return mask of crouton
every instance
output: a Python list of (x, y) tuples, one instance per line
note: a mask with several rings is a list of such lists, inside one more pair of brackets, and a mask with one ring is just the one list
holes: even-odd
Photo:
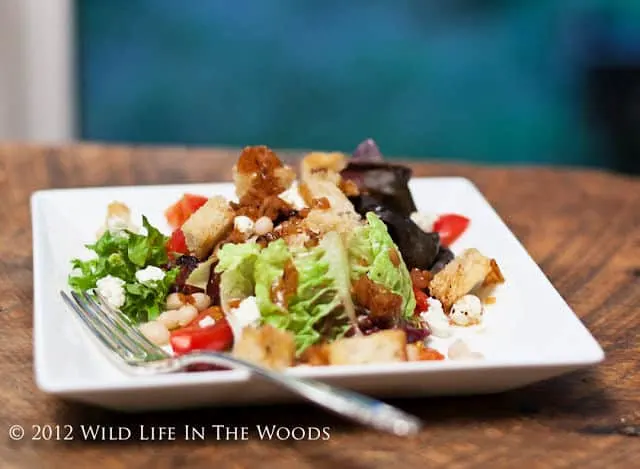
[(335, 212), (347, 212), (356, 213), (353, 205), (344, 193), (338, 186), (339, 180), (333, 180), (326, 174), (315, 174), (303, 179), (299, 189), (300, 194), (308, 206), (312, 206), (314, 199), (326, 198), (329, 203), (331, 209)]
[(329, 364), (328, 350), (326, 344), (322, 344), (320, 345), (313, 345), (307, 348), (302, 354), (300, 358), (300, 362), (312, 366), (323, 366)]
[(476, 287), (484, 282), (488, 275), (492, 273), (497, 266), (495, 262), (481, 254), (477, 249), (471, 248), (466, 250), (456, 257), (439, 272), (435, 275), (429, 284), (429, 290), (431, 294), (441, 302), (445, 311), (449, 311), (452, 305), (460, 298), (469, 293)]
[(232, 353), (235, 357), (249, 361), (267, 368), (279, 370), (293, 365), (296, 351), (294, 337), (290, 332), (281, 330), (268, 325), (265, 325), (258, 328), (251, 327), (247, 327), (243, 329), (241, 337), (234, 345)]
[(337, 152), (323, 153), (325, 152), (311, 152), (304, 157), (301, 162), (301, 174), (303, 180), (319, 172), (332, 173), (336, 175), (343, 169), (346, 167), (347, 162), (344, 154)]
[(202, 260), (212, 251), (213, 247), (229, 233), (232, 227), (234, 218), (234, 213), (225, 198), (220, 196), (216, 196), (211, 198), (201, 207), (189, 217), (182, 227), (187, 247), (190, 253)]
[(108, 205), (107, 212), (107, 218), (118, 217), (125, 219), (129, 219), (131, 214), (129, 207), (125, 204), (121, 202), (113, 201)]
[(340, 234), (345, 242), (351, 233), (357, 228), (363, 224), (363, 222), (358, 214), (354, 212), (337, 212), (333, 210), (317, 209), (311, 209), (301, 224), (302, 228), (317, 234), (323, 234), (334, 231)]
[(327, 346), (329, 363), (333, 365), (364, 364), (390, 362), (400, 362), (407, 361), (406, 342), (406, 333), (401, 330), (395, 329), (378, 332), (367, 336), (360, 336), (341, 339), (335, 341)]
[(113, 232), (123, 230), (125, 229), (132, 232), (139, 232), (140, 228), (131, 220), (131, 211), (127, 205), (118, 201), (112, 201), (107, 208), (107, 212), (104, 223), (96, 233), (97, 238), (100, 238), (107, 230), (111, 230)]
[(290, 187), (295, 178), (295, 172), (291, 167), (284, 165), (274, 152), (265, 146), (245, 147), (240, 155), (237, 163), (233, 168), (233, 178), (235, 185), (236, 194), (241, 201), (249, 195), (258, 200), (269, 195), (277, 195)]

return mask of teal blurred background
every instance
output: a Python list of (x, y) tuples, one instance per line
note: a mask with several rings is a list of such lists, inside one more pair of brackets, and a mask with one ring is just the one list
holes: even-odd
[(78, 67), (81, 138), (117, 142), (238, 146), (261, 143), (275, 147), (351, 150), (365, 137), (375, 138), (385, 154), (492, 163), (541, 163), (598, 166), (637, 173), (640, 154), (640, 1), (514, 0), (385, 1), (195, 0), (180, 3), (167, 0), (87, 0), (77, 1)]

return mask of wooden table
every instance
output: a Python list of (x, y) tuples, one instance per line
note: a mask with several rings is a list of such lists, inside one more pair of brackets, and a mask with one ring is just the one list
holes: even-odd
[[(228, 179), (236, 151), (173, 148), (169, 149), (114, 147), (87, 145), (53, 148), (0, 144), (0, 321), (3, 333), (0, 349), (0, 468), (65, 468), (98, 466), (103, 469), (202, 467), (211, 468), (356, 468), (425, 467), (629, 468), (640, 465), (640, 180), (598, 171), (539, 168), (496, 168), (446, 164), (413, 164), (417, 176), (460, 175), (473, 179), (605, 349), (608, 358), (602, 366), (503, 394), (475, 397), (415, 399), (393, 402), (427, 420), (428, 426), (417, 439), (402, 440), (354, 427), (317, 409), (301, 405), (126, 415), (57, 400), (40, 393), (34, 385), (32, 365), (32, 269), (29, 194), (35, 190), (58, 187), (201, 182)], [(94, 423), (116, 426), (207, 424), (253, 425), (257, 424), (330, 426), (331, 439), (325, 442), (157, 442), (95, 443), (83, 442), (11, 441), (8, 436), (9, 425), (76, 425)]]

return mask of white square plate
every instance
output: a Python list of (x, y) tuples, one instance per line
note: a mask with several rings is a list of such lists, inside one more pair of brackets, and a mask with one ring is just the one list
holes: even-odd
[[(498, 302), (487, 307), (482, 328), (461, 328), (455, 337), (463, 337), (473, 351), (484, 353), (484, 360), (414, 362), (360, 366), (339, 366), (289, 369), (286, 373), (313, 378), (381, 397), (484, 393), (508, 390), (601, 362), (605, 356), (601, 348), (473, 184), (462, 178), (412, 179), (410, 187), (419, 210), (438, 213), (455, 212), (471, 217), (470, 229), (452, 246), (455, 253), (472, 246), (497, 260), (507, 281), (494, 292)], [(34, 282), (34, 368), (37, 386), (46, 393), (115, 409), (132, 411), (209, 405), (244, 404), (291, 400), (289, 394), (242, 371), (218, 371), (139, 377), (123, 374), (107, 359), (59, 296), (59, 290), (66, 289), (70, 258), (87, 255), (83, 244), (94, 241), (96, 231), (102, 223), (108, 202), (119, 200), (129, 205), (136, 216), (145, 214), (153, 225), (169, 233), (162, 211), (186, 192), (233, 197), (233, 185), (213, 184), (97, 188), (41, 191), (32, 196)], [(447, 340), (433, 344), (446, 354)]]

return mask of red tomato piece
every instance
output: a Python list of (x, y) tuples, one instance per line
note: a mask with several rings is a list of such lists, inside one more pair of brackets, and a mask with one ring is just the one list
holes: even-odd
[(186, 240), (184, 234), (181, 229), (177, 229), (173, 231), (173, 232), (168, 242), (167, 243), (166, 248), (170, 256), (172, 253), (183, 254), (188, 254), (188, 249), (186, 244)]
[(224, 314), (220, 306), (212, 306), (200, 312), (193, 321), (187, 324), (186, 328), (199, 327), (199, 322), (207, 317), (211, 317), (212, 319), (216, 321), (220, 320), (224, 318)]
[(417, 288), (414, 288), (414, 292), (416, 300), (415, 314), (418, 314), (427, 310), (428, 308), (428, 295), (423, 291)]
[(467, 228), (470, 222), (469, 218), (456, 214), (444, 214), (439, 217), (434, 224), (434, 231), (440, 233), (441, 244), (446, 247), (448, 246), (458, 239)]
[(181, 203), (183, 208), (183, 212), (187, 218), (201, 207), (208, 201), (207, 197), (191, 194), (184, 194), (181, 200)]
[(174, 351), (177, 355), (181, 355), (198, 350), (223, 351), (227, 350), (233, 345), (233, 333), (231, 328), (226, 319), (222, 318), (217, 321), (214, 325), (203, 327), (186, 327), (172, 332), (170, 338), (170, 343)]
[(192, 194), (184, 194), (179, 200), (168, 208), (165, 212), (165, 217), (170, 226), (174, 229), (180, 228), (189, 217), (209, 200), (206, 197)]

